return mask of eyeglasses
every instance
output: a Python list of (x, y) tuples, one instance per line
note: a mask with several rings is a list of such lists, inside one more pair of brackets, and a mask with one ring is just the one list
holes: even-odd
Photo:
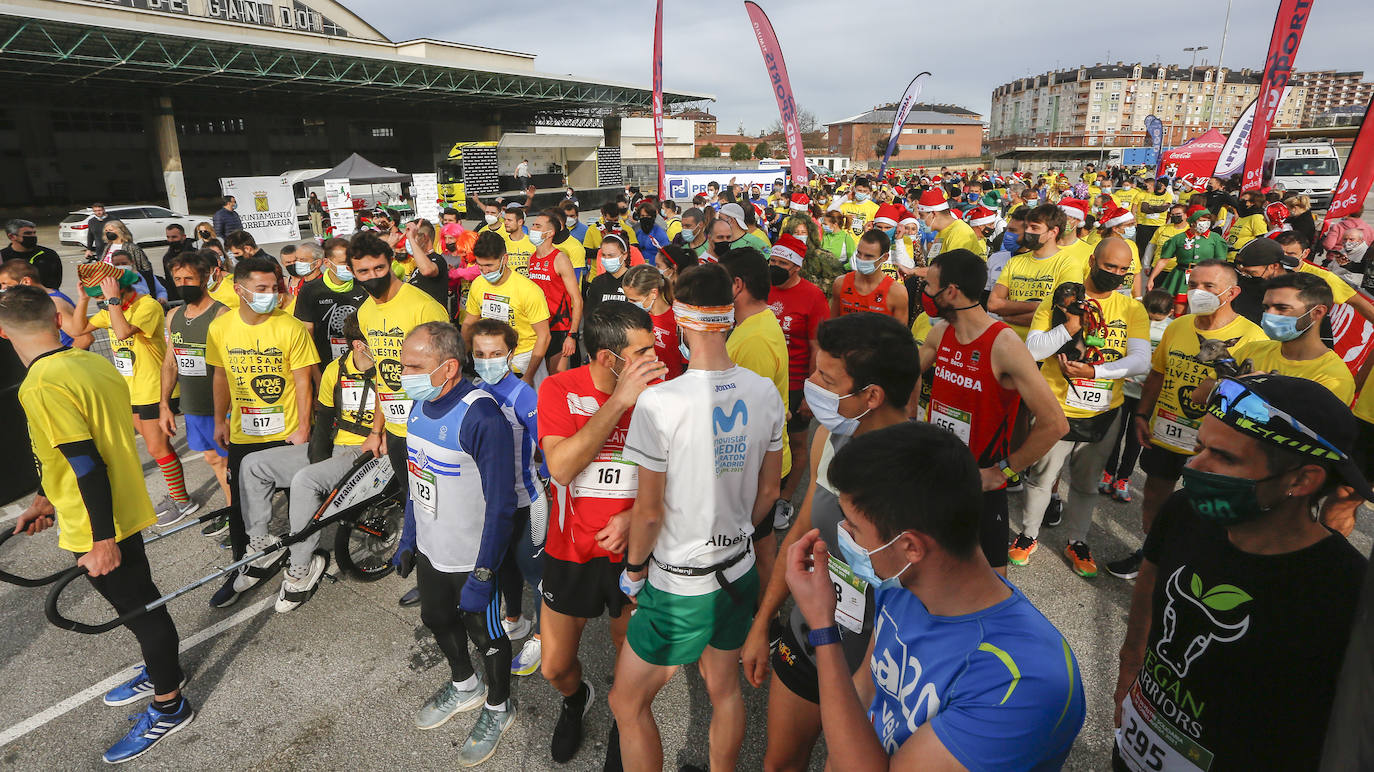
[[(1213, 407), (1213, 414), (1220, 418), (1225, 414), (1239, 415), (1255, 425), (1251, 431), (1259, 430), (1269, 439), (1297, 451), (1320, 457), (1327, 457), (1340, 461), (1348, 460), (1348, 455), (1315, 431), (1288, 413), (1276, 407), (1251, 390), (1239, 380), (1223, 379), (1214, 390), (1209, 402)], [(1277, 419), (1299, 433), (1306, 441), (1320, 445), (1327, 452), (1322, 452), (1310, 447), (1297, 447), (1304, 442), (1275, 433), (1269, 425)]]

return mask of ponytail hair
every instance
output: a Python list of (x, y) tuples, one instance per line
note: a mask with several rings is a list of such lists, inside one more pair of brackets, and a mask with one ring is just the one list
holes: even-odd
[(634, 289), (639, 295), (646, 295), (653, 290), (658, 290), (662, 298), (671, 306), (674, 301), (671, 286), (657, 268), (645, 263), (633, 266), (623, 275), (621, 281), (622, 287), (628, 287)]

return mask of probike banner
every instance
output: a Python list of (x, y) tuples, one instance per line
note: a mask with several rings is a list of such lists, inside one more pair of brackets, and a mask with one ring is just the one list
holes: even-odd
[(669, 170), (665, 172), (666, 197), (678, 201), (690, 201), (695, 194), (707, 192), (709, 183), (714, 181), (722, 188), (727, 188), (731, 181), (747, 187), (758, 186), (766, 196), (773, 192), (773, 181), (781, 175), (777, 169), (754, 170), (741, 170), (723, 169), (702, 171), (677, 171)]
[(660, 197), (664, 196), (665, 184), (665, 160), (663, 128), (662, 42), (662, 26), (663, 4), (662, 0), (657, 0), (654, 33), (652, 72), (653, 102), (653, 122), (655, 146), (657, 162), (658, 184), (657, 192)]
[(1152, 114), (1147, 116), (1144, 122), (1147, 136), (1154, 151), (1154, 155), (1157, 160), (1154, 177), (1159, 178), (1163, 159), (1163, 140), (1162, 121), (1156, 116)]
[(884, 175), (888, 163), (897, 145), (901, 130), (912, 107), (922, 90), (925, 81), (930, 76), (930, 72), (922, 72), (915, 76), (908, 86), (901, 99), (897, 104), (889, 139), (879, 173), (880, 178)]
[(1353, 146), (1325, 217), (1323, 231), (1328, 223), (1340, 217), (1344, 217), (1360, 210), (1374, 180), (1374, 130), (1371, 126), (1371, 121), (1374, 117), (1374, 99), (1371, 99)]
[(790, 173), (793, 185), (805, 185), (810, 177), (805, 164), (804, 153), (797, 118), (797, 111), (785, 64), (775, 32), (765, 13), (756, 3), (747, 0), (744, 4), (760, 48), (778, 106), (788, 150)]
[(290, 184), (284, 176), (263, 176), (259, 177), (221, 178), (220, 182), (224, 195), (233, 195), (238, 201), (237, 212), (241, 218), (243, 226), (259, 244), (294, 241), (300, 238), (295, 201)]
[(1258, 190), (1263, 183), (1262, 163), (1271, 128), (1282, 103), (1284, 88), (1288, 85), (1294, 62), (1314, 0), (1281, 0), (1271, 38), (1257, 100), (1256, 115), (1247, 150), (1241, 187), (1242, 191)]
[[(1242, 114), (1230, 132), (1212, 176), (1219, 179), (1225, 179), (1242, 171), (1248, 150), (1250, 137), (1252, 133), (1257, 100), (1253, 100)], [(1280, 101), (1281, 105), (1287, 98), (1293, 87), (1284, 87)]]
[(325, 193), (325, 203), (329, 210), (332, 236), (337, 237), (344, 237), (352, 235), (355, 231), (356, 222), (354, 214), (350, 182), (346, 179), (328, 179), (324, 181)]

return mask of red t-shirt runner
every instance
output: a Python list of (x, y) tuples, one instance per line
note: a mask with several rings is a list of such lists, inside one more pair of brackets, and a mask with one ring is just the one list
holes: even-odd
[(840, 299), (840, 315), (844, 315), (866, 311), (890, 315), (887, 306), (887, 300), (891, 286), (896, 282), (891, 276), (884, 275), (875, 290), (868, 294), (860, 294), (855, 285), (855, 273), (851, 272), (844, 275), (842, 279), (839, 295)]
[(554, 268), (554, 260), (561, 254), (560, 250), (555, 249), (546, 257), (541, 257), (536, 253), (530, 256), (528, 266), (528, 277), (544, 292), (549, 310), (549, 331), (568, 331), (571, 326), (571, 304), (566, 287), (561, 276), (557, 274)]
[(680, 342), (675, 317), (673, 310), (669, 307), (662, 315), (651, 315), (655, 340), (655, 352), (658, 360), (664, 363), (667, 368), (667, 374), (664, 380), (672, 379), (683, 373), (685, 369), (685, 364), (679, 346)]
[(1004, 323), (996, 321), (978, 337), (965, 346), (960, 344), (951, 326), (946, 326), (936, 353), (930, 399), (929, 421), (950, 430), (970, 447), (980, 466), (989, 466), (1006, 457), (1010, 450), (1010, 441), (1020, 403), (1020, 393), (1002, 388), (992, 366), (992, 349), (994, 341), (1001, 330), (1010, 328)]
[[(637, 494), (637, 466), (620, 461), (633, 410), (626, 410), (593, 461), (566, 487), (553, 482), (554, 494), (551, 498), (545, 552), (555, 559), (576, 563), (585, 563), (596, 557), (606, 557), (616, 563), (623, 559), (619, 553), (609, 553), (598, 545), (595, 538), (613, 516), (632, 508)], [(542, 382), (538, 397), (538, 428), (541, 447), (545, 436), (572, 437), (611, 397), (595, 387), (587, 365), (549, 376)]]
[(830, 315), (829, 304), (822, 291), (808, 280), (800, 279), (796, 285), (787, 289), (777, 286), (770, 287), (769, 306), (778, 319), (786, 339), (789, 358), (789, 388), (793, 391), (800, 390), (810, 373), (811, 341), (815, 339), (817, 328)]

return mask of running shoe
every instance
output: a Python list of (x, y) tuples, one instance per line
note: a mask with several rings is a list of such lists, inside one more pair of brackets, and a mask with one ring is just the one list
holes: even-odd
[(1140, 549), (1123, 558), (1106, 564), (1106, 570), (1112, 575), (1124, 579), (1133, 579), (1137, 577), (1144, 556)]
[(583, 739), (583, 727), (584, 719), (594, 700), (595, 692), (590, 682), (584, 680), (578, 690), (573, 695), (563, 698), (559, 716), (553, 732), (551, 744), (551, 755), (554, 761), (561, 764), (569, 761), (577, 754)]
[(518, 676), (529, 676), (539, 671), (542, 659), (542, 644), (540, 638), (530, 638), (525, 643), (516, 657), (512, 660), (511, 673)]
[[(246, 592), (277, 573), (285, 562), (288, 556), (287, 550), (277, 550), (262, 556), (242, 567), (235, 578), (234, 589), (240, 593)], [(250, 553), (255, 553), (281, 542), (277, 537), (255, 537), (250, 540), (248, 549)]]
[(516, 711), (516, 699), (510, 696), (507, 701), (505, 710), (494, 710), (489, 707), (484, 707), (467, 739), (460, 751), (459, 762), (461, 766), (470, 767), (478, 766), (493, 756), (502, 735), (513, 724)]
[(1086, 578), (1091, 578), (1097, 576), (1097, 566), (1086, 543), (1078, 541), (1068, 543), (1065, 550), (1065, 554), (1068, 559), (1073, 570), (1080, 576)]
[(1013, 541), (1008, 550), (1008, 560), (1012, 565), (1023, 566), (1027, 565), (1029, 558), (1038, 548), (1038, 540), (1028, 537), (1022, 532)]
[(303, 567), (291, 567), (287, 569), (275, 607), (276, 613), (285, 613), (295, 609), (307, 600), (322, 580), (328, 561), (323, 554), (315, 554), (308, 565)]
[(1108, 472), (1104, 471), (1098, 486), (1098, 492), (1102, 495), (1111, 495), (1112, 493), (1114, 481), (1112, 475)]
[(1123, 503), (1129, 503), (1132, 499), (1128, 478), (1123, 478), (1115, 481), (1112, 492), (1112, 498), (1117, 501)]
[(238, 577), (237, 572), (228, 577), (220, 589), (216, 591), (210, 600), (210, 606), (217, 608), (227, 608), (237, 602), (242, 594), (234, 588)]
[(201, 532), (203, 536), (212, 537), (218, 536), (226, 532), (229, 528), (229, 524), (227, 515), (211, 519), (203, 528)]
[(420, 604), (420, 598), (418, 586), (412, 588), (401, 596), (397, 603), (402, 607), (413, 607)]
[[(134, 676), (128, 681), (115, 687), (106, 693), (103, 698), (104, 704), (110, 706), (123, 706), (154, 695), (155, 691), (152, 683), (147, 674), (146, 666), (139, 666)], [(185, 687), (186, 679), (182, 678), (181, 687)]]
[(423, 730), (433, 729), (441, 726), (458, 713), (471, 710), (483, 704), (487, 694), (487, 688), (480, 674), (476, 673), (477, 683), (475, 689), (461, 690), (451, 681), (446, 681), (443, 687), (427, 701), (416, 715), (415, 722), (416, 727)]
[(774, 530), (779, 531), (786, 531), (791, 525), (795, 517), (795, 508), (791, 501), (781, 498), (776, 501), (772, 511), (772, 521)]
[(528, 636), (534, 627), (532, 621), (522, 616), (513, 621), (507, 618), (503, 618), (502, 624), (509, 638), (513, 641), (522, 639)]
[(103, 755), (103, 761), (112, 764), (123, 763), (134, 759), (151, 750), (153, 746), (166, 737), (184, 727), (192, 721), (195, 714), (188, 700), (181, 697), (179, 709), (174, 713), (163, 713), (150, 704), (140, 713), (130, 718), (136, 723), (124, 737), (109, 748)]
[(1061, 524), (1063, 519), (1064, 506), (1062, 497), (1053, 496), (1047, 505), (1042, 518), (1042, 525), (1046, 527), (1055, 527)]
[(168, 494), (162, 498), (155, 510), (157, 520), (156, 525), (160, 528), (171, 526), (197, 511), (201, 507), (200, 503), (191, 498), (185, 503), (178, 503)]

